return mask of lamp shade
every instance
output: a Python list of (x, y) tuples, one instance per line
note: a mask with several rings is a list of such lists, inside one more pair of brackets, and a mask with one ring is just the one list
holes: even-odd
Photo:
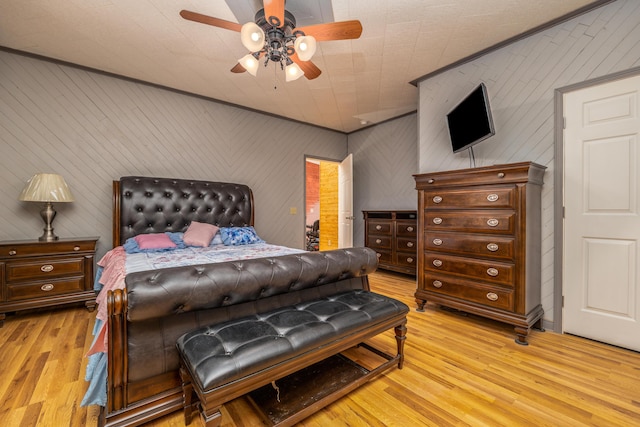
[(285, 67), (285, 71), (286, 77), (285, 79), (287, 83), (288, 82), (296, 80), (304, 75), (304, 71), (295, 63), (291, 63)]
[(237, 61), (252, 75), (256, 77), (259, 64), (259, 62), (252, 54), (248, 54), (246, 55)]
[(299, 59), (303, 61), (307, 61), (311, 59), (315, 52), (317, 47), (316, 40), (313, 36), (301, 36), (297, 37), (294, 43), (294, 47)]
[(62, 176), (57, 174), (39, 173), (31, 177), (22, 191), (19, 197), (19, 201), (48, 202), (73, 202), (74, 198), (67, 184)]
[(241, 28), (241, 42), (249, 51), (253, 52), (257, 52), (263, 49), (265, 42), (265, 35), (263, 30), (256, 23), (252, 22), (246, 22)]

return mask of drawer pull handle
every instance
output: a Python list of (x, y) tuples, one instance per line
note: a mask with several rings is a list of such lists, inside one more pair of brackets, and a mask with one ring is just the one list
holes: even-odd
[(441, 288), (443, 286), (442, 282), (438, 280), (434, 280), (432, 284), (433, 284), (433, 286), (437, 288)]
[(499, 198), (498, 194), (492, 193), (487, 196), (487, 200), (490, 202), (494, 202), (498, 200)]
[(428, 179), (428, 181), (426, 181), (430, 184), (432, 184), (436, 181), (433, 179)]
[(380, 225), (376, 225), (376, 230), (381, 230), (382, 228), (382, 226)]
[(79, 251), (80, 250), (80, 246), (74, 246), (73, 250), (75, 251)]
[(489, 225), (491, 227), (495, 227), (499, 224), (499, 220), (494, 218), (490, 218), (492, 219), (487, 220), (487, 225)]
[(433, 202), (437, 204), (441, 203), (443, 199), (441, 196), (434, 196), (433, 198)]
[(497, 301), (499, 297), (496, 293), (492, 292), (490, 292), (486, 294), (487, 299), (491, 301)]
[(51, 291), (54, 289), (54, 285), (49, 283), (50, 284), (45, 284), (41, 286), (41, 290), (46, 292)]
[(380, 258), (381, 256), (381, 254), (380, 253), (376, 253), (377, 258)]
[(432, 262), (435, 267), (441, 267), (443, 263), (441, 260), (437, 259), (434, 259), (436, 260), (432, 260), (434, 261)]
[(487, 249), (492, 252), (494, 252), (498, 251), (499, 247), (498, 244), (494, 243), (490, 243), (488, 244), (487, 245)]
[(381, 244), (382, 242), (382, 240), (380, 239), (376, 239), (376, 241), (374, 241), (378, 244)]
[(410, 257), (409, 257), (406, 259), (407, 263), (413, 263), (414, 259)]
[(414, 245), (414, 243), (412, 242), (407, 242), (406, 246), (410, 248), (412, 248)]
[(498, 276), (499, 272), (498, 269), (494, 268), (490, 268), (488, 269), (487, 270), (487, 274), (490, 276), (494, 277)]
[(434, 219), (432, 220), (434, 224), (438, 225), (442, 223), (443, 222), (442, 218), (438, 217), (434, 217), (436, 218), (432, 218)]
[(405, 229), (409, 232), (413, 232), (414, 230), (415, 229), (411, 226), (410, 226)]
[(18, 252), (14, 250), (10, 250), (9, 253), (10, 256), (15, 256), (17, 253)]
[(440, 239), (433, 239), (433, 243), (435, 246), (439, 246), (442, 245), (443, 241)]
[(46, 265), (42, 265), (40, 269), (43, 272), (50, 272), (54, 270), (54, 266), (50, 264), (44, 264)]
[(504, 178), (505, 174), (506, 173), (501, 172), (496, 175), (500, 178)]

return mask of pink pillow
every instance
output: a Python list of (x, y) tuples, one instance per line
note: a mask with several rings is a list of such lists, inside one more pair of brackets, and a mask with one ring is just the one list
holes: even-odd
[(205, 247), (209, 246), (213, 238), (219, 230), (217, 226), (210, 224), (192, 221), (185, 233), (184, 232), (183, 240), (186, 245), (191, 246)]
[(142, 234), (134, 237), (140, 249), (165, 249), (178, 247), (170, 238), (167, 234), (161, 233), (155, 234)]

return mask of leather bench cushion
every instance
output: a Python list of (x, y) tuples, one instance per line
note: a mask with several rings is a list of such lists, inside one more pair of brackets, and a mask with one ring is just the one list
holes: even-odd
[(394, 299), (364, 290), (354, 290), (308, 302), (280, 308), (264, 314), (247, 317), (199, 329), (183, 335), (177, 341), (178, 349), (195, 382), (205, 391), (246, 376), (331, 342), (376, 323), (410, 310), (405, 304)]

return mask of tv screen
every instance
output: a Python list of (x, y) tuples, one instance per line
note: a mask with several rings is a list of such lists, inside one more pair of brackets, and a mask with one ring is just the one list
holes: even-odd
[(486, 87), (483, 82), (446, 115), (453, 152), (456, 153), (466, 149), (495, 134)]

